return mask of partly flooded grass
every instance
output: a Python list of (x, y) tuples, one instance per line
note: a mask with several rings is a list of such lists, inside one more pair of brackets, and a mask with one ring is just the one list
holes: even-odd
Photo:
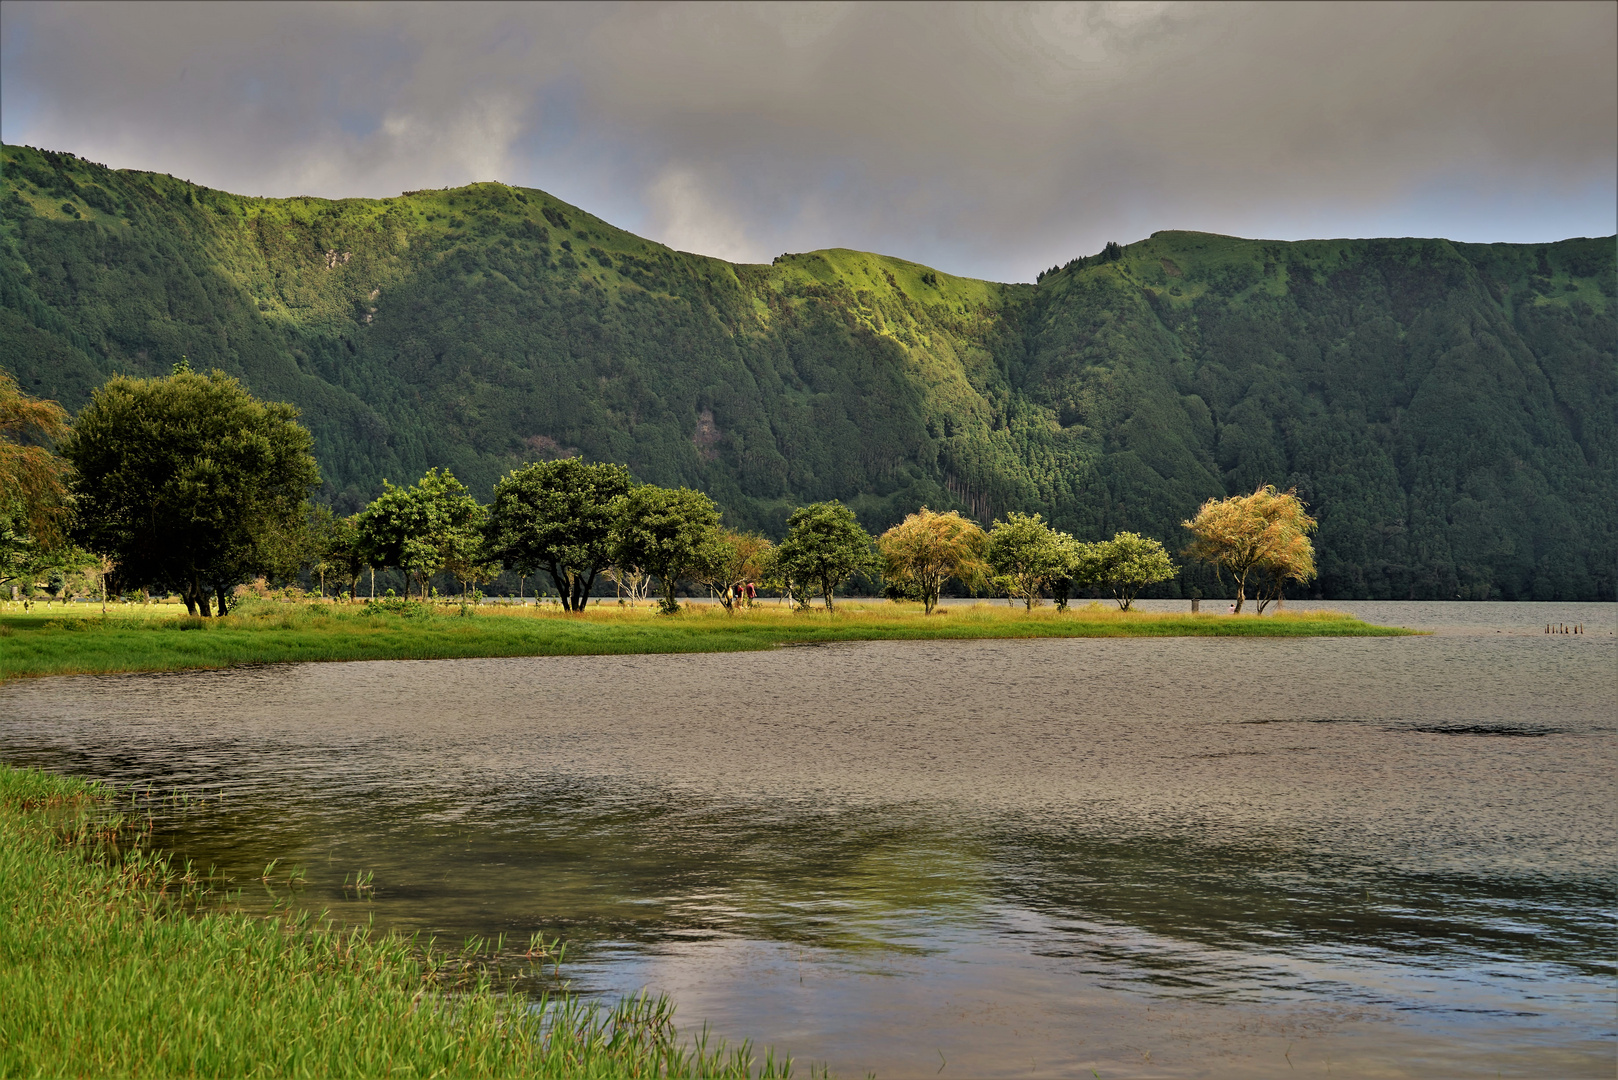
[(402, 603), (392, 612), (358, 606), (260, 602), (226, 618), (208, 620), (151, 614), (151, 609), (122, 609), (108, 615), (0, 615), (0, 679), (59, 674), (176, 670), (254, 663), (570, 655), (730, 652), (845, 641), (1076, 637), (1240, 636), (1261, 637), (1399, 635), (1410, 631), (1375, 626), (1339, 612), (1291, 612), (1262, 616), (1119, 611), (1096, 603), (1063, 611), (980, 604), (923, 615), (919, 605), (842, 603), (835, 612), (795, 610), (769, 602), (731, 615), (716, 606), (689, 606), (676, 616), (606, 604), (572, 615), (555, 608), (485, 606), (464, 617), (453, 607), (432, 610)]
[(336, 929), (297, 915), (265, 919), (228, 911), (195, 912), (206, 883), (144, 848), (143, 818), (111, 812), (107, 788), (0, 765), (0, 973), (0, 1075), (230, 1076), (733, 1077), (787, 1075), (791, 1062), (752, 1061), (749, 1047), (692, 1050), (677, 1040), (669, 1002), (640, 997), (608, 1011), (564, 997), (539, 1001), (501, 994), (478, 969), (397, 936)]

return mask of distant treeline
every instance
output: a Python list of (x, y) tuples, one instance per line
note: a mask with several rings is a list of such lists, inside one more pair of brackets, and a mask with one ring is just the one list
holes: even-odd
[[(1161, 542), (1124, 531), (1106, 541), (1082, 542), (1033, 515), (1010, 512), (987, 531), (957, 512), (916, 511), (874, 540), (836, 499), (794, 509), (782, 541), (722, 527), (719, 507), (703, 492), (638, 482), (624, 465), (567, 458), (515, 468), (494, 485), (492, 503), (484, 505), (448, 470), (431, 469), (413, 486), (390, 485), (362, 510), (343, 518), (307, 501), (320, 482), (310, 434), (287, 403), (261, 402), (222, 370), (200, 375), (183, 358), (167, 378), (111, 378), (69, 425), (61, 406), (23, 394), (8, 375), (0, 375), (0, 582), (30, 598), (40, 590), (56, 596), (68, 575), (94, 576), (102, 600), (131, 590), (177, 592), (193, 616), (225, 615), (239, 597), (310, 574), (321, 594), (358, 603), (362, 578), (384, 568), (405, 575), (407, 604), (438, 599), (434, 580), (446, 576), (458, 587), (463, 615), (504, 568), (525, 577), (545, 574), (567, 610), (583, 611), (603, 577), (629, 602), (644, 598), (655, 584), (664, 611), (677, 612), (682, 584), (704, 586), (732, 613), (771, 589), (805, 607), (818, 595), (830, 612), (839, 588), (857, 578), (894, 600), (919, 600), (930, 615), (948, 583), (1018, 598), (1031, 610), (1048, 594), (1064, 611), (1075, 588), (1105, 589), (1126, 612), (1141, 591), (1180, 573)], [(1194, 538), (1186, 553), (1231, 576), (1240, 612), (1249, 583), (1263, 612), (1289, 582), (1306, 583), (1316, 574), (1310, 534), (1317, 525), (1294, 495), (1267, 487), (1245, 497), (1208, 501), (1186, 525)]]
[[(0, 364), (29, 392), (79, 410), (110, 375), (163, 376), (180, 358), (239, 377), (254, 394), (298, 406), (323, 477), (317, 499), (345, 518), (382, 495), (383, 481), (445, 468), (480, 493), (525, 463), (569, 459), (622, 463), (641, 481), (708, 494), (730, 528), (780, 541), (796, 508), (838, 500), (874, 535), (922, 508), (958, 511), (984, 526), (1021, 512), (1087, 543), (1128, 532), (1168, 540), (1192, 507), (1273, 485), (1296, 492), (1317, 519), (1318, 574), (1303, 591), (1312, 597), (1614, 599), (1618, 548), (1618, 285), (1614, 237), (1534, 245), (1468, 245), (1439, 240), (1269, 242), (1170, 232), (1051, 268), (1035, 285), (1003, 285), (956, 277), (898, 259), (840, 250), (783, 256), (769, 266), (734, 265), (645, 242), (539, 191), (490, 184), (376, 200), (250, 199), (151, 174), (109, 170), (69, 155), (5, 146), (0, 194)], [(1226, 588), (1200, 563), (1153, 588), (1168, 596)]]

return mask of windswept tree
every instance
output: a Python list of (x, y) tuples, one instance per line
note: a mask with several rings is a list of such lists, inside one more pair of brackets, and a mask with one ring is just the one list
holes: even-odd
[(394, 566), (417, 581), (420, 598), (426, 601), (431, 577), (476, 557), (484, 542), (485, 509), (448, 470), (431, 469), (413, 487), (397, 487), (384, 480), (384, 492), (356, 516), (361, 545), (379, 565)]
[(710, 497), (688, 488), (671, 489), (639, 484), (613, 500), (611, 507), (615, 519), (611, 536), (612, 561), (623, 567), (636, 567), (658, 579), (662, 592), (662, 609), (670, 614), (679, 610), (676, 592), (679, 580), (691, 576), (706, 554), (721, 516)]
[(1084, 574), (1089, 582), (1109, 588), (1122, 611), (1128, 611), (1141, 588), (1172, 578), (1178, 571), (1167, 552), (1159, 541), (1130, 532), (1119, 532), (1110, 540), (1086, 545), (1089, 550), (1084, 555)]
[(737, 604), (746, 602), (746, 585), (764, 578), (773, 555), (773, 544), (764, 536), (720, 528), (713, 532), (693, 572), (697, 580), (713, 589), (727, 612), (733, 613)]
[(0, 587), (33, 575), (63, 540), (69, 500), (66, 482), (67, 463), (52, 452), (49, 444), (67, 435), (66, 413), (56, 402), (26, 396), (8, 373), (0, 370)]
[(833, 610), (834, 591), (843, 581), (857, 574), (876, 570), (878, 562), (871, 549), (871, 537), (858, 523), (852, 510), (835, 499), (796, 509), (788, 519), (788, 533), (776, 550), (772, 565), (775, 572), (805, 606), (816, 590), (822, 595), (828, 612)]
[(573, 457), (554, 461), (531, 464), (510, 473), (496, 484), (489, 520), (489, 545), (492, 554), (525, 577), (544, 569), (554, 581), (564, 609), (582, 612), (598, 575), (611, 564), (611, 536), (614, 520), (613, 501), (629, 492), (635, 483), (626, 467), (608, 463), (586, 463)]
[(988, 535), (986, 553), (997, 584), (1011, 596), (1023, 598), (1029, 610), (1038, 603), (1042, 592), (1054, 580), (1069, 577), (1072, 551), (1057, 532), (1049, 527), (1037, 512), (1031, 516), (1011, 511), (1003, 521), (997, 519)]
[(1253, 581), (1258, 613), (1262, 615), (1270, 603), (1275, 602), (1279, 608), (1287, 581), (1306, 582), (1312, 580), (1317, 574), (1313, 547), (1306, 530), (1297, 529), (1276, 545), (1269, 556), (1256, 568)]
[(1307, 535), (1315, 530), (1317, 521), (1309, 515), (1293, 489), (1283, 493), (1269, 484), (1248, 495), (1206, 501), (1193, 519), (1182, 523), (1194, 536), (1185, 553), (1190, 557), (1214, 566), (1217, 572), (1229, 571), (1237, 584), (1236, 613), (1243, 609), (1248, 578), (1269, 568), (1280, 575), (1277, 589), (1288, 579), (1307, 580), (1296, 575), (1314, 573), (1313, 549)]
[(170, 377), (143, 379), (116, 376), (95, 392), (62, 444), (62, 454), (74, 468), (75, 536), (85, 547), (116, 560), (118, 580), (126, 587), (174, 589), (192, 614), (210, 615), (211, 598), (224, 615), (233, 587), (261, 573), (277, 573), (286, 565), (288, 538), (303, 533), (306, 498), (320, 481), (309, 435), (291, 404), (255, 400), (238, 381), (217, 370), (204, 376), (179, 367)]
[(936, 607), (942, 587), (951, 578), (974, 588), (984, 582), (988, 566), (985, 557), (987, 538), (980, 526), (956, 512), (936, 513), (924, 507), (885, 532), (876, 542), (886, 578), (920, 599), (927, 615)]

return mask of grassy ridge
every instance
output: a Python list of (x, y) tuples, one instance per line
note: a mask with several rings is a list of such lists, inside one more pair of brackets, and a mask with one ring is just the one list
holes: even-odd
[(1336, 612), (1293, 612), (1262, 617), (1121, 612), (1095, 605), (1064, 612), (979, 605), (924, 617), (918, 605), (844, 605), (834, 614), (794, 611), (768, 604), (731, 616), (716, 608), (690, 608), (672, 617), (612, 606), (573, 616), (546, 609), (483, 610), (468, 619), (444, 612), (414, 616), (327, 605), (249, 605), (233, 616), (214, 620), (116, 614), (104, 617), (5, 616), (0, 621), (0, 679), (29, 676), (214, 668), (246, 663), (752, 651), (788, 645), (846, 641), (1066, 637), (1209, 636), (1273, 637), (1398, 635), (1408, 631), (1374, 626)]
[(540, 1010), (513, 1007), (484, 981), (465, 982), (465, 967), (447, 966), (402, 938), (333, 929), (295, 918), (269, 920), (228, 913), (186, 915), (189, 884), (164, 861), (129, 845), (141, 839), (128, 820), (107, 814), (105, 788), (0, 764), (0, 979), (0, 1075), (187, 1076), (309, 1076), (650, 1077), (786, 1075), (791, 1065), (768, 1058), (750, 1068), (748, 1047), (706, 1053), (679, 1048), (667, 1001), (631, 1000), (608, 1012), (567, 1000), (546, 1002)]
[[(348, 514), (376, 495), (383, 478), (409, 483), (430, 466), (448, 466), (481, 497), (514, 465), (567, 454), (628, 464), (641, 481), (702, 488), (726, 508), (727, 524), (780, 536), (792, 508), (831, 497), (852, 505), (868, 529), (883, 530), (920, 506), (965, 509), (985, 524), (1009, 510), (1036, 511), (1084, 541), (1127, 529), (1173, 543), (1182, 521), (1206, 498), (1295, 483), (1320, 519), (1318, 596), (1382, 599), (1612, 599), (1618, 555), (1618, 281), (1612, 237), (1529, 245), (1473, 245), (1421, 239), (1278, 242), (1169, 231), (1055, 268), (1033, 285), (975, 281), (888, 256), (840, 249), (781, 255), (766, 267), (671, 251), (536, 190), (491, 183), (377, 199), (255, 199), (22, 147), (0, 146), (0, 363), (28, 390), (78, 410), (108, 374), (165, 374), (178, 359), (239, 375), (258, 396), (296, 403), (315, 437), (329, 503)], [(1224, 595), (1211, 571), (1194, 566), (1156, 595)]]

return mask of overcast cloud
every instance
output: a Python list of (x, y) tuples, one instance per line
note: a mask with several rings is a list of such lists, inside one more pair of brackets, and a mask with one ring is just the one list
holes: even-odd
[(1618, 4), (1462, 4), (664, 5), (6, 4), (0, 7), (0, 134), (5, 141), (71, 151), (112, 166), (151, 169), (249, 195), (377, 196), (490, 179), (543, 188), (619, 225), (680, 248), (748, 262), (829, 245), (877, 250), (975, 276), (1027, 281), (1043, 267), (1169, 227), (1278, 238), (1402, 235), (1527, 242), (1618, 231)]

